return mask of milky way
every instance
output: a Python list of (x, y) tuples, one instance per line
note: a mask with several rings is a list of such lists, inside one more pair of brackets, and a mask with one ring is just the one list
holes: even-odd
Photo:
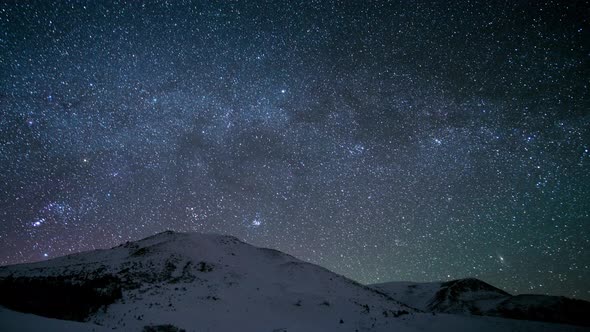
[(105, 248), (166, 230), (229, 233), (253, 244), (278, 249), (365, 283), (395, 280), (430, 281), (475, 276), (511, 292), (557, 294), (590, 299), (590, 69), (589, 1), (547, 2), (443, 1), (439, 2), (323, 1), (113, 1), (2, 1), (0, 11), (0, 264), (31, 262), (90, 249)]

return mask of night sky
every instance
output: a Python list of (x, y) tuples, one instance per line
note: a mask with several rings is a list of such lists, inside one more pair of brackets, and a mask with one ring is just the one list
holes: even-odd
[(166, 230), (230, 233), (252, 244), (276, 248), (364, 283), (398, 280), (431, 281), (475, 276), (511, 292), (555, 294), (590, 299), (590, 4), (586, 1), (311, 1), (33, 1), (11, 1), (0, 3), (0, 264), (31, 262), (95, 248), (106, 248)]

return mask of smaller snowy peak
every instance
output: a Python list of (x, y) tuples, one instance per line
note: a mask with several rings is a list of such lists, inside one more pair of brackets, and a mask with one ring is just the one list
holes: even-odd
[(511, 296), (510, 294), (478, 279), (472, 278), (465, 278), (442, 283), (439, 289), (431, 299), (427, 308), (432, 311), (451, 313), (461, 313), (480, 314), (482, 309), (493, 306), (499, 302)]
[(488, 304), (493, 305), (511, 296), (510, 294), (483, 281), (475, 278), (465, 278), (442, 282), (419, 283), (407, 282), (392, 282), (372, 285), (372, 286), (409, 305), (421, 310), (436, 312), (477, 314), (479, 310), (478, 306), (474, 306), (475, 302), (479, 305), (484, 305)]
[(535, 295), (512, 295), (507, 292), (476, 278), (467, 278), (441, 282), (423, 283), (401, 282), (394, 282), (371, 285), (371, 286), (415, 308), (429, 312), (438, 313), (489, 316), (527, 320), (533, 320), (585, 326), (590, 326), (590, 302), (557, 296)]

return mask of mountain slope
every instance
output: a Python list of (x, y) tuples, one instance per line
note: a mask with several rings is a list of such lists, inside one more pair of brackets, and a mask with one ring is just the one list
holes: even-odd
[(476, 327), (480, 332), (497, 330), (510, 331), (582, 331), (577, 327), (492, 318), (423, 313), (401, 303), (380, 291), (367, 287), (315, 265), (307, 263), (275, 250), (253, 247), (233, 237), (209, 234), (164, 232), (136, 242), (127, 243), (111, 249), (86, 252), (37, 263), (0, 267), (0, 304), (12, 310), (0, 309), (0, 331), (30, 330), (29, 315), (12, 311), (27, 312), (56, 319), (33, 316), (36, 324), (63, 325), (63, 330), (79, 328), (89, 330), (104, 328), (126, 331), (411, 331), (469, 331)]
[[(304, 330), (312, 330), (322, 326), (328, 330), (343, 327), (367, 328), (387, 324), (387, 320), (416, 311), (381, 293), (319, 267), (274, 250), (257, 248), (227, 236), (165, 232), (149, 238), (110, 249), (77, 254), (39, 263), (0, 268), (0, 290), (9, 296), (2, 297), (1, 304), (13, 309), (62, 319), (85, 320), (108, 327), (140, 330), (144, 326), (172, 323), (183, 328), (190, 328), (196, 315), (200, 317), (198, 328), (222, 330), (237, 326), (245, 330), (257, 330), (262, 323), (277, 329), (289, 327)], [(259, 321), (253, 317), (264, 317), (264, 322)]]
[(375, 289), (379, 290), (415, 308), (429, 312), (491, 316), (518, 319), (543, 321), (586, 326), (590, 326), (590, 303), (585, 301), (554, 296), (538, 295), (518, 295), (514, 296), (504, 291), (477, 279), (469, 278), (442, 282), (422, 283), (400, 282), (394, 282), (371, 285)]

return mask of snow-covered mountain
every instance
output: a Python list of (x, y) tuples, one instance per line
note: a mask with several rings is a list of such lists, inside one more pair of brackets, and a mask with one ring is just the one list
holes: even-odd
[(425, 313), (402, 303), (381, 291), (365, 286), (315, 265), (307, 263), (275, 250), (255, 247), (229, 236), (208, 234), (164, 232), (136, 242), (127, 243), (111, 249), (80, 253), (37, 263), (0, 267), (0, 305), (0, 331), (116, 330), (129, 331), (397, 331), (469, 331), (475, 329), (482, 331), (582, 331), (580, 327), (494, 318)]
[(557, 296), (535, 295), (512, 295), (500, 289), (474, 278), (467, 278), (443, 282), (420, 283), (404, 282), (393, 282), (371, 285), (375, 289), (379, 290), (400, 301), (413, 307), (427, 312), (493, 316), (517, 319), (542, 321), (590, 326), (590, 302)]

